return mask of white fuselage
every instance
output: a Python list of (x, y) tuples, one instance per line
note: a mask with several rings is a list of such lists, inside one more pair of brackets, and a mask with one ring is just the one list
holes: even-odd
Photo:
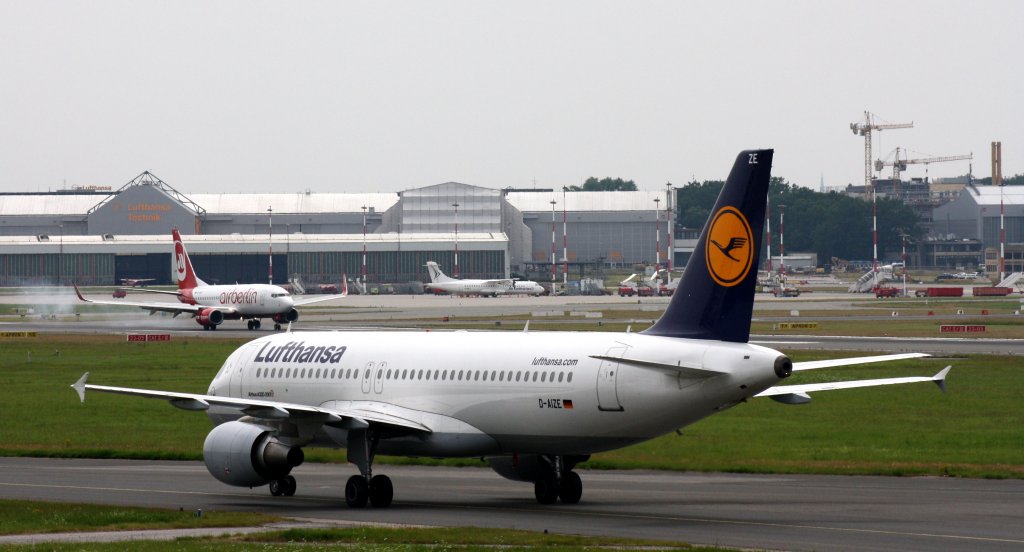
[(190, 293), (180, 292), (179, 297), (183, 302), (195, 304), (200, 306), (213, 307), (224, 309), (233, 309), (236, 314), (244, 318), (249, 317), (271, 316), (289, 312), (294, 306), (293, 300), (288, 292), (279, 286), (266, 284), (250, 284), (246, 285), (210, 285), (193, 288)]
[[(579, 454), (612, 449), (649, 439), (696, 421), (750, 397), (780, 381), (772, 366), (781, 353), (760, 346), (629, 334), (582, 332), (454, 332), (288, 333), (265, 337), (244, 345), (230, 356), (211, 384), (209, 394), (325, 407), (368, 408), (429, 426), (431, 434), (381, 440), (379, 452), (386, 454), (444, 456), (475, 456), (516, 453)], [(623, 362), (594, 359), (591, 355), (643, 360), (670, 366), (703, 366), (725, 373), (704, 378), (666, 368), (641, 367)], [(314, 444), (344, 446), (344, 434), (319, 434)], [(209, 415), (217, 423), (237, 418), (239, 414), (210, 409)]]
[(449, 293), (463, 295), (503, 295), (520, 294), (539, 295), (544, 293), (545, 289), (534, 281), (511, 281), (507, 283), (488, 280), (452, 280), (431, 282), (427, 287), (444, 291)]

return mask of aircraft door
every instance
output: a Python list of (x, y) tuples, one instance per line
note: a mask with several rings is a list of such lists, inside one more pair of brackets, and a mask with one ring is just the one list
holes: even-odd
[(376, 376), (374, 380), (374, 393), (378, 394), (382, 393), (383, 384), (385, 377), (387, 366), (387, 362), (380, 362), (376, 370)]
[[(616, 361), (602, 360), (598, 371), (597, 384), (598, 408), (602, 411), (623, 411), (624, 409), (619, 402), (617, 394), (617, 380), (620, 364)], [(617, 346), (609, 349), (605, 355), (609, 357), (621, 358), (628, 347), (622, 346)]]
[(241, 350), (231, 360), (232, 364), (229, 368), (230, 372), (229, 381), (229, 396), (236, 397), (243, 397), (244, 376), (247, 369), (251, 370), (251, 361), (254, 355), (257, 345), (250, 344)]
[(365, 367), (363, 371), (362, 384), (362, 392), (365, 394), (369, 394), (371, 387), (371, 378), (374, 372), (375, 366), (375, 362), (368, 362)]

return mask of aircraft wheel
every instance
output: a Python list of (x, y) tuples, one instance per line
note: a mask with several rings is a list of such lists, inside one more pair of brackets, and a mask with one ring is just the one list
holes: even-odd
[(572, 470), (563, 474), (561, 480), (558, 494), (563, 504), (578, 504), (582, 495), (582, 482), (580, 476)]
[(250, 331), (255, 329), (255, 325), (253, 320), (249, 320), (248, 322), (247, 320), (247, 327)]
[(217, 326), (215, 325), (211, 325), (210, 328), (211, 331), (213, 331), (217, 330)]
[(284, 496), (294, 496), (297, 489), (297, 484), (296, 480), (293, 476), (289, 475), (282, 480), (286, 483), (285, 488), (283, 491)]
[(376, 508), (385, 508), (391, 505), (393, 498), (393, 486), (389, 477), (384, 475), (378, 475), (371, 478), (369, 485), (369, 500), (372, 506)]
[(551, 504), (555, 503), (559, 495), (559, 486), (557, 480), (553, 477), (543, 477), (535, 482), (535, 496), (538, 502), (542, 504)]
[(345, 489), (345, 499), (348, 507), (359, 508), (365, 507), (369, 498), (369, 489), (365, 477), (358, 475), (353, 475), (348, 480)]
[(284, 493), (284, 488), (286, 484), (283, 480), (279, 479), (274, 479), (269, 482), (269, 491), (272, 496), (282, 496)]
[(261, 321), (258, 319), (254, 319), (253, 321), (254, 329), (258, 330), (261, 326)]
[(281, 324), (275, 323), (274, 326), (274, 330), (276, 331), (280, 331), (281, 329)]

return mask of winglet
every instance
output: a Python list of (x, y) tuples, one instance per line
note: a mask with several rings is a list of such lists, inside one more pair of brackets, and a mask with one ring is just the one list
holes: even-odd
[(530, 320), (527, 320), (526, 323), (525, 323), (522, 331), (527, 334), (529, 330)]
[(347, 275), (343, 272), (341, 281), (342, 285), (342, 288), (341, 293), (342, 297), (346, 297), (348, 294), (348, 292)]
[(73, 286), (78, 297), (81, 301), (88, 302), (92, 302), (88, 300), (84, 298), (84, 297), (77, 286), (77, 285), (78, 284), (73, 282)]
[(80, 402), (84, 403), (85, 397), (85, 385), (87, 380), (89, 376), (89, 372), (86, 372), (73, 384), (71, 386), (77, 393), (80, 399)]
[(946, 367), (934, 376), (933, 376), (932, 380), (940, 389), (944, 393), (946, 392), (946, 388), (945, 381), (946, 376), (951, 369), (951, 365), (947, 365)]

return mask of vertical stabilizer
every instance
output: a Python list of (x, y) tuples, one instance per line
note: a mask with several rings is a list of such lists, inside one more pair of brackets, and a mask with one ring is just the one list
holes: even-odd
[(668, 307), (658, 321), (643, 333), (648, 335), (742, 342), (748, 342), (762, 239), (773, 149), (743, 151), (738, 156), (705, 226)]
[(454, 279), (449, 277), (441, 270), (436, 262), (432, 261), (426, 263), (432, 284), (433, 283), (456, 281)]
[(177, 227), (172, 230), (172, 236), (174, 244), (174, 250), (172, 258), (172, 274), (180, 290), (192, 289), (206, 284), (196, 276)]

